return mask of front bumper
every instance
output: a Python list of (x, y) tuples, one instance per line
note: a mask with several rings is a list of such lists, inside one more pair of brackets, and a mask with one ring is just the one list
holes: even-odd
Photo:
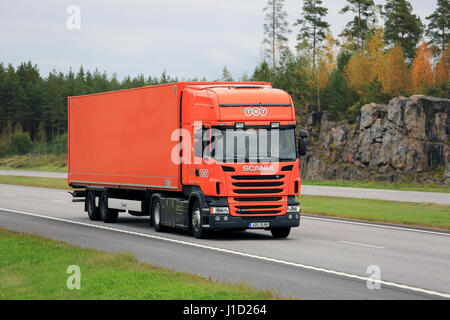
[[(279, 228), (294, 227), (298, 227), (300, 224), (300, 213), (289, 213), (279, 216), (252, 216), (246, 217), (226, 215), (208, 215), (208, 225), (205, 225), (206, 228), (208, 226), (212, 229), (220, 230), (227, 229), (256, 229), (254, 228), (250, 228), (250, 223), (259, 222), (269, 222), (269, 227), (263, 229)], [(216, 217), (220, 218), (217, 222)], [(227, 217), (228, 219), (224, 218)]]

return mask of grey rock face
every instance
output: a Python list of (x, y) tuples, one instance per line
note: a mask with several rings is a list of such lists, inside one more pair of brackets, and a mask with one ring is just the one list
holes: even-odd
[(346, 122), (336, 123), (328, 120), (327, 112), (310, 114), (306, 121), (312, 142), (309, 148), (308, 156), (301, 160), (302, 176), (308, 179), (349, 179), (354, 180), (367, 179), (395, 181), (413, 177), (417, 181), (429, 180), (434, 182), (449, 183), (450, 179), (450, 100), (417, 95), (409, 98), (399, 97), (392, 99), (388, 105), (368, 104), (361, 108), (361, 115), (356, 124), (350, 125)]

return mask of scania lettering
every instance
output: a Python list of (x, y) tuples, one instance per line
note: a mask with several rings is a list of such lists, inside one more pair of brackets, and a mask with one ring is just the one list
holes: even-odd
[(274, 170), (273, 166), (261, 166), (255, 165), (257, 166), (243, 166), (243, 171), (272, 171)]

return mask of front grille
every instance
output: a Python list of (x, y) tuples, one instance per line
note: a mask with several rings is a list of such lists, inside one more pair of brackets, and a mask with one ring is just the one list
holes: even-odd
[(249, 215), (258, 214), (277, 214), (281, 212), (281, 210), (256, 210), (241, 212), (243, 211), (238, 210), (237, 213), (240, 214), (245, 214)]
[(284, 177), (284, 175), (236, 175), (232, 176), (232, 179), (237, 180), (276, 180), (283, 179)]
[(239, 205), (235, 207), (239, 209), (272, 209), (279, 208), (282, 206), (280, 205)]
[(282, 194), (285, 181), (284, 182), (285, 175), (270, 175), (257, 174), (253, 175), (235, 175), (231, 176), (232, 180), (233, 192), (236, 195), (245, 195), (242, 197), (234, 197), (234, 200), (239, 203), (231, 207), (233, 213), (240, 216), (257, 215), (278, 215), (282, 213), (285, 204), (280, 201), (284, 198), (281, 196), (272, 196), (270, 195)]
[(283, 191), (283, 189), (234, 189), (233, 191), (238, 194), (268, 194), (279, 193)]
[(234, 199), (235, 201), (244, 202), (258, 202), (262, 201), (266, 202), (273, 201), (279, 201), (283, 198), (281, 197), (235, 197)]
[(238, 183), (234, 183), (231, 185), (238, 187), (270, 187), (279, 186), (283, 185), (283, 182), (236, 182)]

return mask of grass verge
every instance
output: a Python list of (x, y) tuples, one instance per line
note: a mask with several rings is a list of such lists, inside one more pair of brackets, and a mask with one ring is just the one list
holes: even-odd
[(29, 170), (46, 171), (63, 172), (67, 172), (67, 154), (40, 154), (36, 155), (30, 154), (25, 155), (18, 155), (10, 157), (0, 158), (0, 169), (12, 169)]
[(301, 195), (300, 199), (303, 213), (328, 216), (381, 222), (444, 229), (450, 230), (450, 205), (442, 205), (426, 203), (421, 203), (399, 202), (378, 200), (347, 198), (312, 196)]
[[(0, 299), (133, 299), (172, 299), (176, 300), (191, 299), (213, 300), (218, 299), (272, 299), (279, 298), (276, 294), (270, 291), (261, 291), (244, 284), (237, 285), (213, 281), (200, 276), (177, 272), (140, 262), (133, 255), (126, 253), (111, 253), (77, 247), (64, 242), (51, 240), (37, 235), (32, 235), (14, 232), (0, 228)], [(68, 290), (66, 283), (69, 276), (66, 272), (69, 265), (76, 265), (80, 267), (81, 275), (81, 289)]]
[(393, 190), (416, 191), (431, 192), (450, 193), (450, 184), (443, 185), (435, 184), (404, 183), (390, 183), (386, 182), (364, 181), (356, 181), (334, 180), (310, 180), (302, 179), (302, 185), (328, 186), (345, 187), (361, 188), (382, 189)]
[(64, 189), (71, 190), (67, 183), (67, 179), (59, 178), (52, 178), (34, 177), (16, 176), (4, 175), (0, 175), (0, 184), (5, 184), (20, 185), (27, 186), (42, 187), (49, 188)]

